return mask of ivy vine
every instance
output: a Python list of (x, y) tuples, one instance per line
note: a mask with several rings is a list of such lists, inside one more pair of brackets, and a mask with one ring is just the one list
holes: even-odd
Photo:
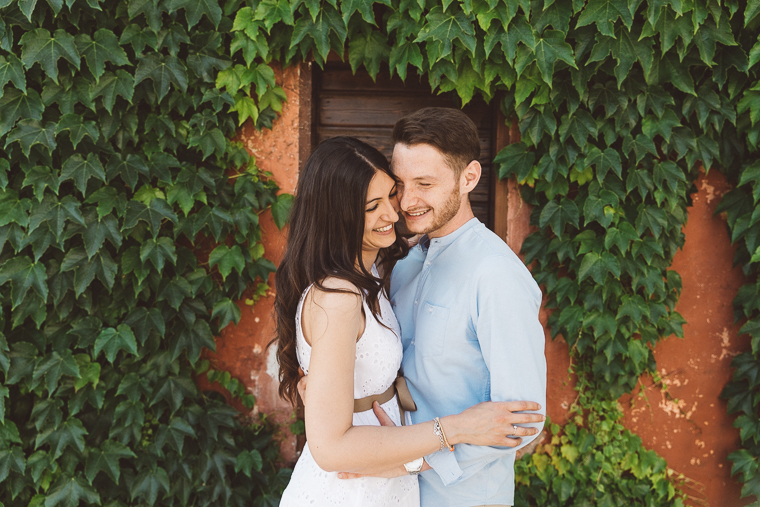
[[(220, 329), (241, 317), (237, 301), (265, 282), (275, 266), (263, 257), (259, 214), (272, 206), (277, 223), (282, 227), (288, 200), (276, 197), (277, 187), (239, 143), (230, 142), (238, 126), (233, 97), (215, 86), (217, 74), (244, 61), (230, 55), (232, 20), (241, 2), (189, 1), (1, 0), (0, 11), (0, 381), (0, 505), (58, 506), (99, 505), (275, 505), (289, 473), (277, 470), (278, 452), (267, 423), (242, 418), (218, 392), (201, 392), (194, 380), (211, 366), (199, 358), (203, 347), (212, 349)], [(257, 74), (278, 99), (261, 108), (255, 125), (269, 128), (283, 97), (271, 70)], [(209, 370), (207, 374), (250, 409), (255, 401), (230, 374)]]

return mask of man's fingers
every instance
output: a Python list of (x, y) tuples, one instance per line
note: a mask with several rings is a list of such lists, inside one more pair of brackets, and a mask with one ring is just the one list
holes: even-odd
[(509, 447), (514, 447), (518, 446), (522, 443), (522, 439), (520, 438), (514, 438), (506, 437), (503, 445)]
[(380, 422), (381, 426), (396, 426), (394, 422), (380, 406), (378, 402), (374, 401), (373, 404), (373, 410), (375, 414)]
[(541, 422), (545, 420), (545, 416), (541, 414), (513, 414), (507, 418), (509, 422), (513, 424), (530, 423), (534, 423)]
[(514, 426), (508, 429), (507, 433), (510, 435), (521, 436), (531, 436), (536, 435), (540, 431), (536, 428), (530, 427)]
[(537, 411), (541, 409), (541, 405), (537, 403), (530, 401), (510, 401), (508, 402), (502, 402), (505, 406), (506, 409), (512, 412), (533, 411)]

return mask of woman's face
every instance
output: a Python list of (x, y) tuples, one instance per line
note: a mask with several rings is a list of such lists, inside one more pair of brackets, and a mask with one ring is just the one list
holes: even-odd
[(396, 185), (395, 181), (385, 172), (377, 170), (369, 185), (365, 207), (365, 224), (362, 249), (365, 255), (377, 255), (379, 249), (391, 246), (396, 240), (395, 224), (398, 220), (398, 203)]

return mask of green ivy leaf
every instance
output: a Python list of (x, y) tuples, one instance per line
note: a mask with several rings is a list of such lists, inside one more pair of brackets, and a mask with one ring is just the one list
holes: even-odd
[(191, 399), (195, 396), (198, 389), (192, 379), (187, 377), (169, 376), (163, 379), (154, 391), (154, 396), (150, 403), (150, 407), (161, 401), (165, 401), (172, 407), (172, 413), (176, 412), (183, 405), (183, 401), (187, 398)]
[(225, 280), (234, 267), (241, 275), (245, 267), (245, 260), (239, 246), (235, 245), (231, 248), (225, 245), (220, 245), (213, 250), (209, 256), (209, 269), (217, 264), (220, 273)]
[(23, 48), (21, 58), (24, 65), (29, 70), (35, 63), (39, 63), (46, 74), (57, 84), (58, 80), (58, 60), (63, 57), (78, 69), (80, 68), (80, 56), (75, 45), (73, 36), (60, 29), (56, 30), (53, 36), (45, 28), (40, 28), (27, 32), (21, 37), (20, 43)]
[(528, 151), (524, 142), (509, 144), (499, 152), (494, 160), (494, 164), (498, 164), (498, 173), (499, 179), (503, 179), (514, 173), (518, 181), (522, 183), (531, 171), (533, 167), (535, 159), (535, 153)]
[(600, 184), (602, 184), (608, 172), (612, 170), (618, 177), (622, 178), (622, 169), (621, 160), (618, 151), (611, 148), (606, 148), (603, 152), (598, 148), (594, 146), (589, 151), (584, 161), (585, 165), (592, 165), (596, 167), (596, 177)]
[(130, 448), (123, 444), (112, 440), (105, 440), (99, 448), (91, 449), (87, 458), (85, 469), (85, 473), (87, 480), (91, 483), (100, 471), (105, 471), (118, 485), (120, 474), (120, 467), (119, 460), (123, 458), (137, 458), (137, 456)]
[(216, 29), (221, 21), (222, 13), (218, 0), (171, 0), (168, 7), (171, 13), (180, 9), (185, 9), (185, 15), (187, 22), (187, 28), (191, 29), (200, 22), (201, 17), (205, 15), (213, 24)]
[(86, 193), (87, 183), (90, 178), (95, 178), (105, 182), (106, 177), (104, 169), (97, 154), (90, 152), (85, 160), (81, 155), (77, 154), (73, 155), (64, 163), (60, 179), (61, 183), (71, 178), (75, 183), (77, 188), (84, 196)]
[(108, 361), (112, 364), (119, 350), (124, 350), (130, 354), (137, 356), (138, 354), (135, 336), (130, 327), (124, 324), (120, 324), (117, 328), (105, 328), (99, 335), (95, 342), (93, 352), (95, 359), (103, 350)]
[(97, 141), (100, 133), (95, 121), (84, 121), (81, 115), (72, 113), (63, 115), (60, 119), (56, 127), (55, 134), (57, 135), (63, 132), (69, 132), (72, 144), (75, 150), (79, 143), (83, 139), (85, 135), (90, 137), (93, 142)]
[(75, 390), (80, 390), (88, 384), (92, 384), (93, 387), (96, 387), (100, 380), (101, 366), (98, 362), (92, 362), (88, 354), (78, 354), (73, 356), (79, 369), (79, 378), (76, 379), (74, 385)]
[(212, 312), (212, 319), (219, 317), (218, 330), (224, 329), (231, 322), (237, 325), (241, 317), (241, 311), (239, 306), (234, 302), (228, 298), (224, 298), (214, 304)]
[(15, 309), (21, 303), (29, 289), (32, 288), (45, 301), (48, 295), (47, 274), (43, 263), (33, 263), (27, 256), (19, 256), (7, 260), (0, 267), (0, 286), (9, 281), (11, 282), (11, 291), (12, 309)]
[(636, 219), (636, 230), (639, 235), (641, 235), (647, 230), (651, 231), (655, 239), (659, 237), (664, 227), (667, 227), (667, 216), (663, 210), (657, 207), (650, 205), (641, 204), (638, 208), (639, 213)]
[(560, 140), (564, 143), (570, 135), (581, 149), (585, 146), (589, 135), (595, 139), (598, 133), (596, 123), (593, 117), (585, 110), (579, 109), (572, 115), (566, 114), (561, 119), (559, 128)]
[(120, 45), (131, 44), (135, 54), (138, 55), (142, 54), (146, 46), (148, 46), (155, 50), (158, 50), (158, 41), (156, 32), (149, 28), (143, 28), (136, 24), (131, 24), (123, 30), (119, 40)]
[(631, 12), (628, 7), (628, 3), (624, 0), (590, 0), (578, 19), (576, 27), (580, 27), (595, 23), (600, 33), (610, 37), (614, 37), (613, 27), (616, 20), (620, 18), (629, 31), (633, 23)]
[(249, 451), (245, 450), (241, 451), (236, 458), (235, 471), (237, 473), (242, 471), (247, 477), (251, 477), (251, 471), (260, 472), (263, 466), (263, 460), (261, 454), (256, 450), (254, 449)]
[(42, 430), (37, 436), (35, 442), (35, 451), (43, 445), (49, 444), (53, 455), (53, 460), (59, 459), (66, 447), (74, 447), (81, 452), (84, 451), (85, 446), (84, 435), (89, 434), (80, 421), (72, 417), (67, 420), (56, 428), (52, 427), (48, 427)]
[(95, 216), (94, 212), (86, 216), (86, 228), (83, 234), (85, 249), (88, 259), (91, 259), (102, 247), (107, 238), (117, 249), (121, 246), (122, 240), (118, 222), (115, 217), (111, 215), (107, 215), (103, 217)]
[(389, 64), (392, 77), (394, 70), (402, 80), (406, 80), (407, 68), (409, 64), (414, 65), (418, 70), (422, 71), (423, 57), (418, 45), (411, 42), (405, 42), (401, 44), (393, 46), (391, 50)]
[(126, 325), (130, 326), (139, 342), (143, 345), (148, 337), (150, 332), (155, 331), (162, 338), (165, 334), (165, 322), (162, 314), (156, 307), (149, 310), (143, 307), (139, 307), (132, 311), (124, 321)]
[(177, 216), (168, 205), (164, 199), (156, 198), (147, 205), (135, 200), (130, 200), (127, 206), (126, 214), (122, 231), (131, 229), (136, 226), (139, 221), (144, 221), (149, 225), (155, 239), (158, 235), (162, 222), (165, 218), (173, 223), (177, 223)]
[(639, 236), (633, 227), (629, 222), (622, 222), (618, 228), (613, 227), (608, 229), (605, 235), (605, 239), (604, 244), (606, 249), (610, 250), (612, 246), (617, 246), (621, 253), (625, 254), (630, 246), (631, 242), (639, 241)]
[(612, 274), (616, 278), (620, 278), (620, 267), (617, 258), (609, 252), (604, 252), (600, 254), (594, 252), (590, 252), (584, 255), (580, 268), (578, 272), (579, 280), (582, 281), (586, 278), (590, 277), (598, 284), (603, 284), (608, 273)]
[(166, 237), (161, 237), (157, 239), (147, 238), (142, 244), (140, 248), (140, 260), (144, 263), (149, 260), (153, 263), (158, 272), (162, 272), (164, 267), (165, 260), (169, 260), (175, 266), (177, 259), (175, 246), (172, 240)]
[(130, 20), (133, 19), (141, 14), (143, 14), (150, 28), (153, 32), (158, 33), (162, 27), (161, 16), (162, 18), (162, 13), (165, 9), (165, 5), (162, 1), (160, 5), (158, 0), (129, 0), (128, 9), (128, 15)]
[(220, 156), (224, 153), (227, 145), (227, 139), (219, 128), (214, 129), (210, 129), (200, 133), (196, 129), (188, 139), (188, 147), (198, 147), (202, 150), (204, 160), (214, 153)]
[(48, 152), (52, 153), (56, 146), (55, 135), (55, 130), (56, 126), (52, 121), (44, 126), (37, 120), (20, 120), (16, 128), (11, 131), (6, 140), (5, 148), (15, 142), (19, 143), (25, 156), (29, 157), (32, 146), (40, 144), (47, 148)]
[(101, 502), (99, 493), (81, 477), (72, 477), (62, 474), (51, 489), (45, 500), (44, 507), (54, 507), (61, 505), (64, 507), (76, 507), (80, 505), (80, 501), (83, 500), (90, 504), (100, 504)]
[(76, 46), (80, 54), (86, 61), (90, 70), (97, 82), (103, 74), (105, 69), (105, 63), (110, 61), (119, 66), (131, 64), (126, 54), (119, 44), (119, 41), (112, 31), (102, 28), (95, 32), (94, 37), (94, 41), (88, 34), (78, 34), (75, 39)]
[(169, 493), (170, 483), (169, 478), (165, 470), (160, 467), (155, 467), (153, 470), (146, 468), (142, 470), (133, 483), (131, 490), (131, 499), (141, 498), (150, 506), (154, 505), (160, 492)]
[(535, 59), (544, 81), (551, 87), (555, 63), (561, 60), (571, 67), (577, 69), (577, 66), (574, 59), (572, 47), (565, 41), (565, 37), (562, 32), (555, 30), (546, 30), (536, 42), (534, 53)]
[(72, 376), (76, 378), (80, 377), (80, 370), (70, 350), (64, 350), (62, 356), (54, 351), (44, 358), (35, 368), (33, 375), (33, 380), (38, 380), (44, 376), (46, 383), (46, 387), (50, 396), (56, 390), (60, 379), (64, 375)]
[(551, 226), (552, 230), (557, 237), (561, 238), (565, 228), (565, 225), (570, 224), (577, 228), (579, 225), (579, 211), (575, 202), (567, 198), (563, 198), (560, 202), (553, 200), (548, 203), (541, 212), (538, 225), (542, 228), (548, 225)]
[[(390, 47), (387, 42), (385, 37), (379, 32), (371, 30), (368, 34), (355, 37), (349, 41), (349, 48), (348, 52), (350, 65), (354, 74), (362, 63), (374, 81), (380, 69), (381, 62), (388, 61), (390, 54)], [(0, 74), (0, 84), (2, 81), (2, 74)]]
[(138, 155), (134, 154), (130, 154), (123, 158), (120, 156), (111, 156), (107, 164), (107, 178), (109, 181), (118, 175), (130, 188), (135, 189), (137, 185), (139, 174), (149, 175), (150, 171), (144, 160)]
[(276, 226), (281, 230), (287, 222), (293, 202), (294, 198), (291, 194), (284, 193), (279, 195), (278, 194), (276, 201), (271, 206), (271, 212)]
[(185, 437), (190, 437), (197, 438), (195, 431), (189, 423), (180, 417), (172, 417), (168, 425), (161, 425), (156, 436), (156, 442), (159, 447), (163, 446), (162, 442), (168, 440), (171, 446), (181, 455), (183, 450)]
[(11, 470), (12, 470), (22, 475), (25, 473), (27, 463), (25, 459), (25, 455), (23, 449), (18, 446), (14, 446), (6, 447), (7, 445), (5, 441), (3, 447), (0, 451), (0, 481), (5, 482)]
[(442, 51), (436, 60), (447, 57), (452, 51), (452, 45), (455, 39), (458, 39), (467, 50), (474, 56), (477, 42), (473, 25), (469, 18), (462, 12), (457, 10), (452, 16), (452, 12), (445, 12), (440, 6), (434, 6), (426, 16), (426, 22), (422, 29), (414, 41), (415, 43), (427, 41), (431, 39), (440, 42), (443, 46)]
[(21, 60), (13, 54), (9, 54), (7, 60), (5, 56), (0, 56), (0, 99), (3, 95), (3, 89), (8, 82), (12, 82), (17, 89), (24, 94), (26, 94), (26, 79)]
[(50, 188), (57, 196), (59, 185), (59, 179), (57, 174), (51, 170), (51, 168), (44, 166), (34, 166), (25, 173), (25, 177), (22, 183), (22, 188), (29, 186), (33, 187), (35, 196), (39, 202), (42, 202), (45, 192), (45, 188)]
[(40, 226), (43, 222), (47, 222), (50, 229), (56, 237), (59, 242), (67, 221), (71, 221), (83, 226), (85, 222), (80, 210), (81, 203), (70, 195), (64, 197), (60, 201), (54, 197), (48, 194), (43, 199), (39, 206), (35, 206), (31, 214), (29, 224), (29, 229), (33, 230)]
[(522, 15), (518, 15), (513, 19), (511, 23), (506, 29), (498, 24), (491, 26), (486, 33), (484, 40), (484, 47), (487, 59), (498, 42), (507, 58), (510, 63), (514, 61), (517, 51), (518, 43), (522, 43), (533, 51), (536, 46), (536, 33), (528, 22), (526, 17)]
[(340, 44), (344, 45), (347, 35), (346, 27), (340, 15), (334, 7), (327, 5), (321, 8), (316, 16), (303, 16), (299, 18), (295, 25), (292, 38), (290, 44), (290, 49), (302, 43), (307, 34), (313, 40), (321, 59), (325, 60), (330, 51), (330, 32), (334, 33), (337, 37)]
[(187, 89), (188, 83), (187, 73), (185, 67), (177, 57), (173, 56), (164, 56), (157, 53), (152, 53), (139, 58), (139, 63), (134, 76), (134, 85), (137, 85), (146, 79), (151, 79), (153, 83), (153, 87), (160, 101), (166, 96), (172, 83), (177, 88), (184, 93)]

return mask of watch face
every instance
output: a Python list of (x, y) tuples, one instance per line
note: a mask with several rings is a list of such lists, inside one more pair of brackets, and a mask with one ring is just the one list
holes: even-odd
[(414, 460), (403, 465), (407, 472), (413, 475), (419, 474), (422, 468), (423, 464), (423, 458), (418, 458)]

